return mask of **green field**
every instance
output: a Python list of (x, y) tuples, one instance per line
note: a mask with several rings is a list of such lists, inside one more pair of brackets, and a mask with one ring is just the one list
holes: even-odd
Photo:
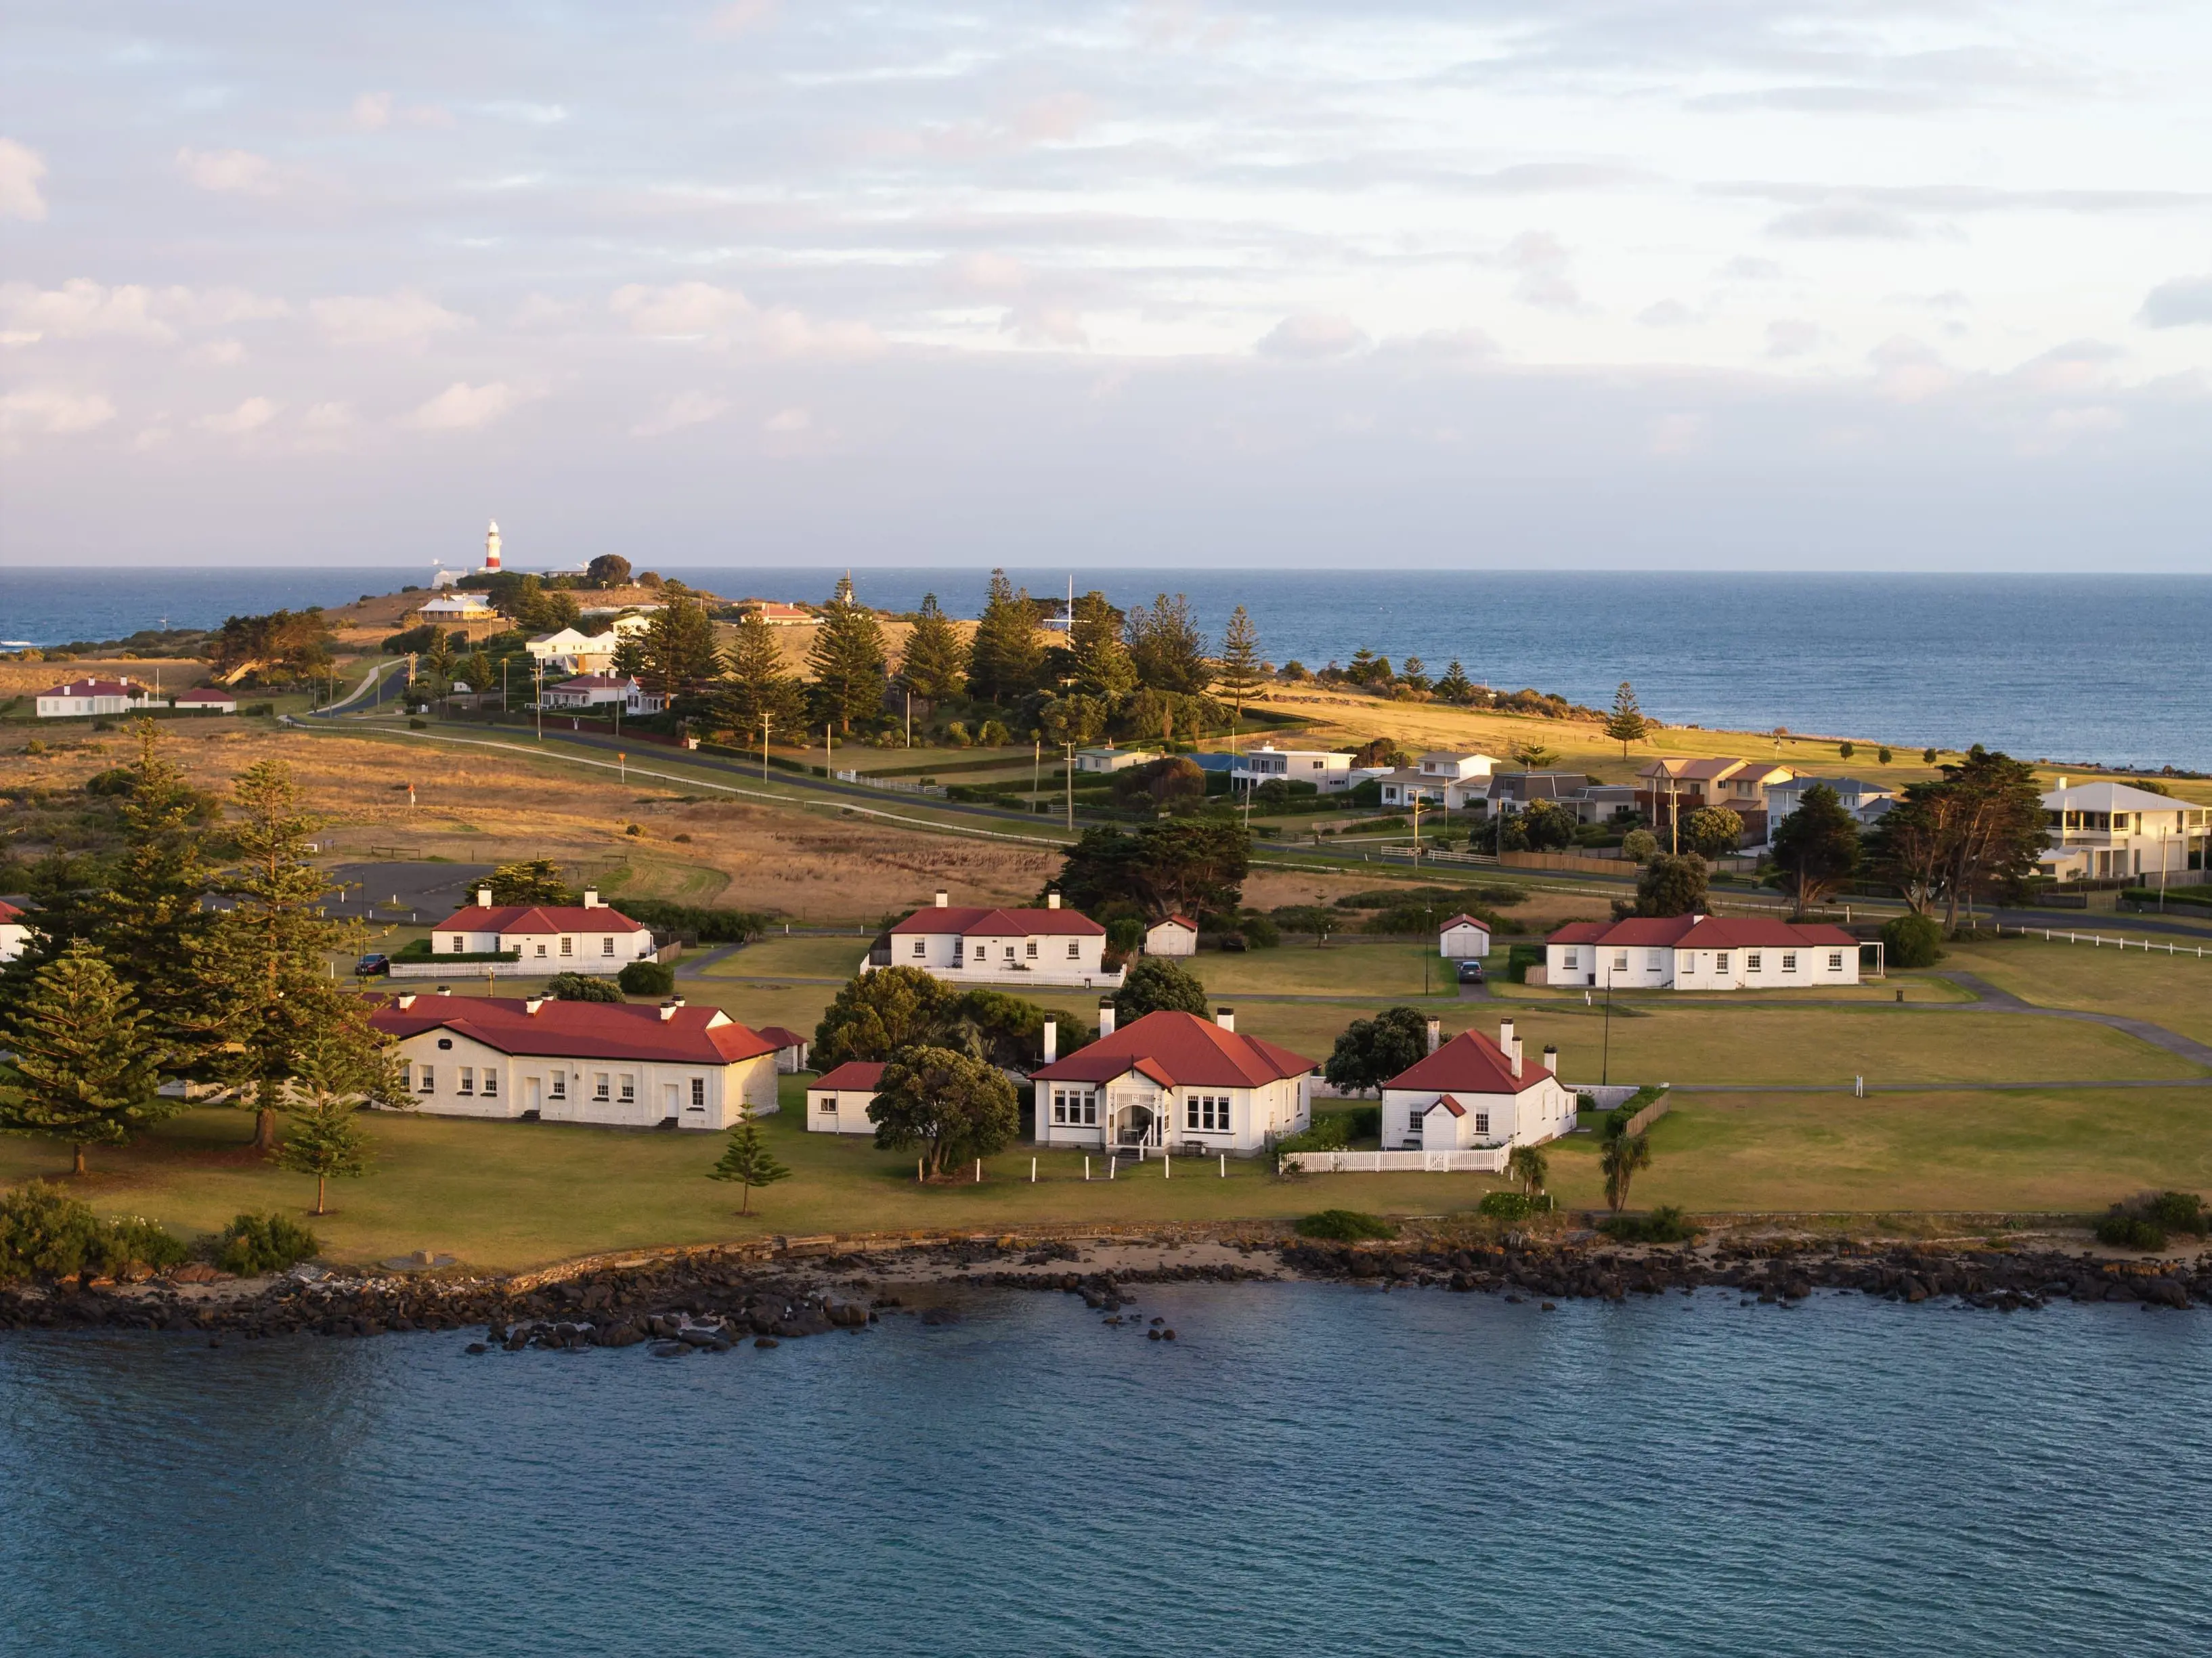
[[(2197, 1041), (2212, 1044), (2212, 954), (2201, 960), (2193, 955), (2008, 938), (2003, 941), (1952, 946), (1940, 966), (1966, 970), (2037, 1005), (2097, 1011), (2148, 1020)], [(2100, 929), (2110, 938), (2126, 930), (2106, 925)]]

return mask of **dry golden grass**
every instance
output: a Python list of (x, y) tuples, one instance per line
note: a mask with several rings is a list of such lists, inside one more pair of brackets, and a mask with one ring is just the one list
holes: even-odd
[(114, 679), (126, 676), (135, 683), (159, 685), (165, 694), (172, 694), (210, 683), (207, 664), (196, 659), (151, 658), (76, 659), (63, 662), (28, 661), (19, 656), (0, 656), (0, 702), (15, 696), (32, 695), (68, 680), (94, 677)]

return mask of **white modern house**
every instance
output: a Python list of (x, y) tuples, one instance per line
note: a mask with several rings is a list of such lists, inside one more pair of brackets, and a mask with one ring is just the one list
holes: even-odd
[(1855, 937), (1833, 925), (1791, 923), (1778, 920), (1687, 915), (1670, 918), (1633, 918), (1613, 923), (1571, 923), (1547, 937), (1543, 982), (1552, 987), (1726, 991), (1825, 987), (1860, 983), (1860, 943)]
[(1144, 953), (1149, 956), (1189, 957), (1197, 954), (1199, 931), (1196, 923), (1188, 918), (1176, 914), (1153, 923), (1145, 933)]
[(1161, 757), (1158, 751), (1139, 749), (1120, 749), (1110, 746), (1079, 749), (1074, 755), (1075, 769), (1078, 773), (1109, 774), (1147, 763)]
[(1212, 1022), (1187, 1012), (1159, 1010), (1116, 1030), (1111, 1003), (1100, 1004), (1100, 1038), (1063, 1060), (1051, 1058), (1053, 1025), (1047, 1024), (1047, 1061), (1031, 1074), (1036, 1090), (1036, 1137), (1038, 1144), (1104, 1150), (1146, 1149), (1198, 1155), (1257, 1153), (1281, 1135), (1300, 1132), (1310, 1124), (1313, 1060), (1264, 1041), (1236, 1033), (1233, 1010), (1222, 1007)]
[(566, 627), (528, 640), (526, 648), (545, 675), (604, 674), (610, 669), (615, 652), (623, 641), (613, 629), (591, 635), (574, 627)]
[(35, 712), (38, 718), (102, 716), (118, 715), (168, 704), (150, 688), (125, 677), (115, 681), (89, 677), (69, 682), (39, 692), (35, 699)]
[[(611, 975), (633, 961), (652, 957), (657, 948), (650, 929), (602, 902), (596, 890), (586, 890), (581, 906), (494, 905), (489, 887), (478, 888), (476, 904), (457, 910), (432, 929), (432, 972), (439, 957), (489, 956), (506, 951), (520, 952), (515, 963), (499, 963), (513, 973), (550, 974), (566, 971)], [(400, 972), (410, 964), (397, 963), (393, 970)]]
[(222, 714), (235, 714), (239, 706), (235, 694), (228, 690), (211, 686), (191, 689), (178, 694), (173, 700), (173, 706), (181, 711)]
[(1119, 988), (1124, 975), (1121, 969), (1107, 970), (1103, 964), (1106, 929), (1078, 912), (1062, 908), (1058, 893), (1048, 894), (1046, 907), (1008, 908), (950, 905), (948, 893), (939, 890), (932, 907), (915, 911), (877, 938), (860, 969), (866, 972), (895, 965), (921, 969), (950, 983)]
[(380, 1001), (371, 1017), (375, 1027), (395, 1038), (416, 1108), (429, 1114), (643, 1127), (728, 1128), (749, 1114), (767, 1114), (778, 1109), (774, 1047), (716, 1007), (690, 1008), (679, 999), (658, 1005), (403, 993)]
[(1496, 1042), (1470, 1029), (1439, 1045), (1439, 1022), (1430, 1020), (1430, 1053), (1386, 1084), (1382, 1090), (1382, 1144), (1388, 1150), (1459, 1150), (1540, 1144), (1571, 1132), (1576, 1125), (1577, 1097), (1557, 1079), (1557, 1049), (1546, 1048), (1541, 1065), (1527, 1064), (1513, 1019), (1503, 1019)]
[(1898, 789), (1850, 777), (1828, 778), (1800, 774), (1766, 785), (1765, 793), (1769, 833), (1799, 809), (1807, 791), (1816, 786), (1825, 786), (1838, 796), (1839, 805), (1863, 827), (1876, 823), (1899, 795)]
[(540, 697), (545, 709), (566, 712), (593, 712), (616, 705), (632, 715), (661, 713), (666, 703), (660, 693), (647, 691), (633, 678), (598, 674), (585, 674), (544, 687)]
[(808, 1084), (805, 1127), (811, 1132), (872, 1135), (876, 1126), (868, 1115), (886, 1066), (880, 1062), (849, 1061), (838, 1066)]
[(2039, 870), (2062, 880), (2127, 878), (2151, 886), (2203, 881), (2212, 810), (2127, 785), (2106, 780), (2075, 786), (2063, 775), (2043, 798), (2050, 846), (2039, 860)]
[(1443, 921), (1439, 931), (1439, 952), (1443, 958), (1461, 961), (1486, 957), (1490, 952), (1491, 933), (1487, 925), (1477, 918), (1462, 914)]
[(31, 930), (21, 908), (0, 900), (0, 965), (19, 958), (28, 946)]
[(1410, 806), (1417, 800), (1455, 810), (1468, 798), (1487, 795), (1488, 780), (1497, 762), (1495, 757), (1477, 752), (1432, 751), (1421, 756), (1414, 767), (1391, 771), (1380, 779), (1381, 805)]

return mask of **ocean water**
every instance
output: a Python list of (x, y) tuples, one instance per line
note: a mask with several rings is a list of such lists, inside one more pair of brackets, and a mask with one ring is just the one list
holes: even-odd
[(0, 1336), (0, 1646), (26, 1654), (133, 1655), (666, 1654), (884, 1655), (1416, 1655), (1472, 1653), (1998, 1655), (2205, 1650), (2212, 1319), (2104, 1304), (2006, 1316), (1823, 1295), (1802, 1309), (1741, 1308), (1731, 1292), (1540, 1309), (1483, 1297), (1294, 1284), (1139, 1292), (1180, 1333), (1171, 1345), (1104, 1327), (1072, 1297), (976, 1291), (947, 1328), (893, 1317), (877, 1331), (670, 1361), (627, 1351), (464, 1357), (459, 1333), (224, 1345), (142, 1334)]
[[(1433, 674), (1456, 658), (1473, 678), (1500, 689), (1533, 687), (1604, 708), (1622, 679), (1632, 681), (1646, 711), (1669, 722), (1852, 737), (1905, 750), (1983, 743), (2026, 758), (2211, 771), (2212, 577), (1763, 574), (1682, 573), (1132, 570), (1073, 573), (1078, 592), (1097, 586), (1121, 604), (1146, 601), (1161, 591), (1188, 593), (1201, 623), (1217, 638), (1234, 604), (1247, 606), (1268, 659), (1320, 667), (1366, 646), (1400, 665), (1418, 655)], [(0, 572), (0, 637), (42, 643), (121, 636), (167, 617), (173, 625), (210, 625), (234, 613), (349, 599), (394, 583), (392, 571), (332, 570)], [(910, 610), (932, 591), (955, 616), (978, 613), (989, 574), (983, 568), (855, 570), (860, 597), (884, 608)], [(705, 567), (676, 573), (727, 597), (827, 598), (833, 571)], [(1010, 574), (1037, 593), (1064, 592), (1067, 572), (1034, 568)]]

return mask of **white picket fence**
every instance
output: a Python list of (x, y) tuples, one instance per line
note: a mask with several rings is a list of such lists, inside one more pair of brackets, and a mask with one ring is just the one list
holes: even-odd
[(838, 769), (834, 774), (835, 780), (843, 783), (858, 785), (886, 791), (943, 798), (948, 793), (943, 786), (923, 783), (911, 779), (879, 777), (853, 769)]
[(1285, 1169), (1305, 1173), (1461, 1172), (1498, 1174), (1504, 1173), (1511, 1148), (1499, 1146), (1464, 1150), (1404, 1151), (1329, 1151), (1282, 1153), (1279, 1161)]

